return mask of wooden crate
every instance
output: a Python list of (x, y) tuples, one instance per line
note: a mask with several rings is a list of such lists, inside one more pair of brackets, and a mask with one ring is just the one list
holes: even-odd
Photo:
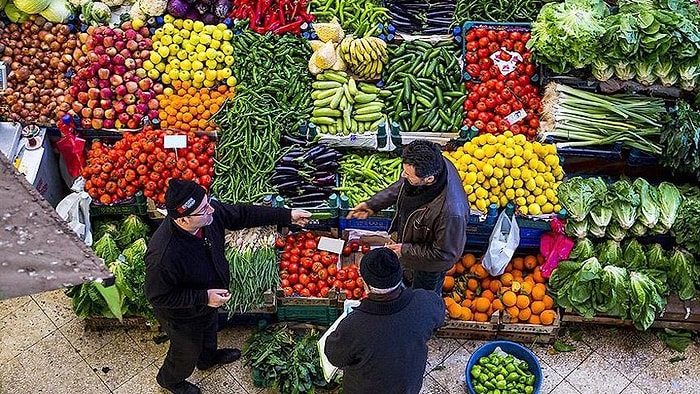
[(482, 340), (495, 340), (497, 337), (499, 322), (499, 313), (495, 312), (491, 317), (490, 322), (485, 322), (467, 321), (452, 319), (446, 316), (444, 325), (437, 330), (435, 334), (437, 337), (463, 339)]
[(543, 344), (551, 344), (555, 341), (561, 326), (561, 314), (558, 310), (556, 317), (552, 325), (548, 325), (521, 323), (511, 323), (509, 314), (504, 313), (498, 330), (497, 339), (502, 340), (507, 340), (515, 342), (532, 344), (536, 343)]
[(158, 330), (158, 324), (149, 324), (146, 318), (139, 316), (129, 316), (123, 318), (120, 322), (117, 318), (97, 317), (91, 317), (84, 320), (86, 330), (95, 331), (101, 331), (119, 329), (141, 329)]
[[(665, 328), (691, 330), (700, 330), (700, 304), (699, 300), (682, 301), (675, 295), (669, 297), (667, 305), (665, 309), (655, 320), (651, 327), (656, 328)], [(622, 327), (625, 326), (633, 326), (632, 320), (623, 320), (617, 317), (602, 315), (597, 315), (592, 318), (586, 318), (577, 314), (570, 310), (566, 310), (563, 315), (562, 320), (565, 323), (590, 323)]]

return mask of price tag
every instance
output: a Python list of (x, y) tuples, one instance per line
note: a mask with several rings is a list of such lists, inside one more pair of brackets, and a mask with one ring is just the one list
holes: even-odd
[(518, 122), (527, 117), (527, 112), (522, 109), (519, 110), (511, 113), (503, 119), (510, 125), (512, 125)]
[(342, 239), (336, 239), (322, 236), (319, 240), (317, 247), (319, 250), (323, 250), (339, 254), (341, 254), (345, 243)]
[[(509, 51), (501, 47), (501, 49), (491, 54), (490, 58), (496, 66), (500, 71), (503, 76), (507, 75), (515, 71), (516, 67), (518, 63), (523, 61), (521, 53)], [(508, 60), (504, 60), (503, 57), (509, 58)]]
[(164, 144), (164, 148), (187, 148), (187, 135), (165, 135), (163, 140)]

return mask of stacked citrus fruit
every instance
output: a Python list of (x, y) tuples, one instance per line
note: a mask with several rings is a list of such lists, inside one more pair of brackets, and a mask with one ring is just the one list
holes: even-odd
[(163, 129), (171, 128), (176, 130), (189, 131), (207, 131), (214, 130), (215, 126), (208, 119), (217, 112), (226, 99), (234, 96), (234, 88), (221, 85), (215, 89), (203, 88), (199, 89), (195, 87), (188, 81), (173, 81), (173, 88), (168, 87), (164, 89), (163, 93), (156, 97), (160, 104), (159, 117)]
[(474, 255), (466, 254), (447, 272), (443, 288), (444, 298), (449, 316), (454, 319), (487, 322), (495, 311), (503, 312), (504, 322), (550, 325), (555, 321), (554, 301), (546, 292), (546, 280), (542, 277), (539, 266), (543, 261), (543, 257), (531, 255), (513, 258), (508, 264), (504, 273), (498, 277), (492, 277)]

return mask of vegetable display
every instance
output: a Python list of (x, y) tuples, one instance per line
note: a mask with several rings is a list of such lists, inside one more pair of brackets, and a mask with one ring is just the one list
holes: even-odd
[(177, 153), (173, 150), (164, 148), (163, 137), (167, 134), (175, 134), (175, 132), (146, 128), (143, 132), (135, 134), (124, 132), (122, 138), (111, 147), (94, 140), (87, 155), (87, 162), (81, 174), (86, 180), (84, 188), (92, 198), (102, 204), (110, 204), (128, 199), (141, 189), (144, 195), (152, 199), (159, 205), (165, 203), (165, 192), (167, 188), (167, 181), (171, 178), (193, 180), (208, 189), (210, 185), (213, 171), (213, 158), (215, 142), (210, 141), (208, 136), (195, 136), (193, 132), (187, 134), (188, 148), (179, 148)]
[(315, 16), (307, 12), (308, 0), (233, 0), (233, 7), (229, 16), (242, 20), (249, 19), (249, 29), (257, 33), (262, 34), (270, 32), (277, 34), (291, 33), (300, 34), (302, 24), (312, 22), (315, 18)]
[(664, 102), (660, 99), (629, 95), (614, 95), (606, 96), (587, 92), (559, 84), (552, 84), (546, 86), (541, 119), (541, 126), (537, 136), (542, 142), (550, 137), (555, 139), (557, 147), (575, 147), (607, 145), (619, 142), (625, 147), (634, 148), (653, 155), (660, 155), (662, 151), (659, 141), (661, 133), (662, 117), (665, 112)]
[(338, 134), (345, 135), (369, 132), (376, 132), (380, 122), (387, 119), (384, 113), (384, 98), (391, 94), (389, 91), (380, 89), (373, 85), (362, 82), (357, 82), (344, 72), (328, 70), (316, 76), (316, 80), (312, 85), (313, 89), (312, 96), (314, 108), (310, 122), (318, 126), (318, 131), (323, 134)]
[[(200, 21), (206, 24), (215, 24), (223, 21), (230, 11), (233, 5), (231, 0), (206, 0), (194, 2), (183, 0), (168, 0), (167, 10), (169, 14), (176, 18), (188, 19), (196, 21)], [(147, 0), (139, 0), (142, 4), (147, 2)]]
[(479, 1), (457, 0), (453, 19), (454, 23), (462, 23), (465, 21), (514, 22), (530, 22), (536, 19), (545, 1), (538, 0), (518, 1), (510, 1), (497, 4), (489, 0)]
[(363, 156), (355, 154), (344, 155), (340, 162), (340, 187), (335, 189), (347, 196), (350, 206), (354, 206), (368, 199), (378, 192), (384, 189), (399, 179), (402, 169), (400, 158), (393, 158), (383, 154), (375, 154)]
[(371, 36), (378, 32), (378, 24), (385, 24), (390, 21), (387, 13), (387, 9), (381, 6), (381, 2), (377, 0), (310, 0), (310, 11), (316, 16), (320, 22), (328, 22), (336, 17), (345, 31), (357, 37)]
[[(384, 3), (386, 8), (388, 8), (388, 14), (391, 19), (391, 23), (400, 33), (433, 35), (434, 34), (448, 34), (453, 23), (453, 16), (455, 13), (455, 6), (454, 2), (442, 1), (389, 0)], [(462, 19), (462, 21), (470, 19)]]
[(503, 274), (497, 277), (492, 277), (478, 259), (473, 254), (466, 254), (447, 272), (443, 287), (443, 295), (448, 315), (453, 319), (482, 322), (488, 322), (494, 312), (501, 312), (505, 323), (523, 323), (551, 325), (556, 318), (556, 313), (553, 309), (554, 301), (546, 292), (545, 278), (541, 274), (539, 266), (545, 260), (540, 256), (529, 255), (522, 257), (514, 257), (507, 265)]
[(498, 136), (487, 134), (479, 135), (453, 151), (444, 153), (457, 169), (461, 178), (471, 206), (485, 213), (488, 206), (493, 203), (502, 208), (512, 201), (517, 205), (519, 212), (525, 215), (535, 215), (558, 212), (560, 208), (557, 190), (564, 174), (554, 145), (527, 141), (524, 135), (513, 135), (509, 130)]
[(530, 34), (526, 28), (518, 27), (495, 28), (474, 26), (465, 34), (465, 70), (471, 79), (465, 84), (469, 93), (463, 105), (466, 112), (464, 123), (467, 127), (475, 126), (479, 131), (497, 134), (509, 130), (515, 134), (524, 134), (533, 138), (539, 125), (538, 115), (541, 103), (537, 86), (532, 82), (535, 72), (535, 66), (530, 60), (530, 53), (524, 46), (529, 42)]
[(694, 111), (685, 101), (679, 100), (676, 105), (669, 113), (664, 123), (661, 133), (662, 153), (660, 160), (663, 165), (671, 168), (674, 172), (694, 174), (700, 181), (700, 112)]
[(7, 88), (0, 96), (0, 117), (12, 121), (31, 121), (46, 125), (55, 123), (57, 110), (66, 111), (70, 110), (70, 102), (67, 98), (69, 82), (64, 74), (71, 66), (78, 45), (76, 35), (71, 33), (67, 25), (57, 25), (46, 21), (43, 17), (31, 16), (28, 21), (22, 24), (0, 22), (0, 60), (8, 64)]
[(322, 144), (312, 147), (292, 146), (276, 164), (273, 175), (270, 181), (280, 195), (289, 201), (292, 206), (309, 206), (314, 207), (326, 202), (336, 186), (336, 173), (339, 167), (338, 160), (343, 156), (337, 151)]
[(233, 48), (231, 41), (234, 33), (223, 24), (206, 24), (202, 21), (189, 19), (176, 19), (166, 14), (164, 25), (155, 30), (153, 37), (153, 46), (148, 58), (143, 65), (149, 76), (153, 78), (160, 78), (164, 84), (170, 84), (175, 81), (189, 81), (196, 88), (206, 87), (211, 88), (216, 87), (221, 83), (225, 83), (229, 86), (235, 86), (237, 80), (232, 75), (231, 67), (234, 63)]
[(500, 352), (494, 351), (491, 355), (481, 357), (469, 372), (471, 376), (474, 392), (478, 394), (484, 394), (496, 392), (516, 392), (524, 394), (530, 394), (534, 392), (535, 375), (529, 371), (529, 366), (527, 362), (519, 360), (512, 356), (502, 351)]
[(275, 231), (272, 227), (262, 228), (246, 229), (228, 233), (226, 237), (226, 258), (229, 263), (230, 275), (229, 291), (232, 296), (226, 304), (229, 311), (229, 316), (239, 313), (245, 313), (260, 307), (264, 304), (263, 295), (265, 291), (276, 289), (279, 283), (276, 252), (274, 247)]
[(387, 46), (383, 40), (375, 37), (364, 37), (356, 38), (350, 34), (344, 38), (340, 43), (338, 47), (338, 55), (343, 61), (347, 65), (347, 69), (362, 79), (370, 80), (374, 79), (378, 79), (388, 59)]
[(462, 115), (461, 107), (466, 94), (464, 85), (460, 81), (459, 68), (456, 56), (457, 51), (453, 41), (443, 41), (434, 45), (418, 40), (404, 42), (398, 46), (390, 46), (389, 50), (390, 60), (382, 77), (387, 90), (392, 91), (392, 96), (388, 98), (387, 110), (391, 120), (397, 122), (404, 132), (422, 131), (437, 132), (456, 132), (461, 127)]
[(282, 290), (285, 296), (320, 297), (327, 297), (329, 290), (334, 289), (338, 292), (344, 292), (347, 299), (360, 299), (365, 296), (362, 279), (359, 275), (359, 268), (355, 263), (342, 268), (338, 263), (339, 258), (337, 254), (317, 249), (318, 242), (320, 237), (309, 231), (295, 234), (289, 234), (285, 237), (281, 237), (276, 240), (275, 245), (281, 252), (279, 265)]

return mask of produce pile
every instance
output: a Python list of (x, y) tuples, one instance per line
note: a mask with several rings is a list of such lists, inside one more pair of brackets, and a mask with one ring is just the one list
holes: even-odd
[(199, 20), (185, 19), (175, 19), (169, 15), (165, 15), (165, 24), (154, 31), (152, 48), (148, 60), (143, 64), (151, 78), (160, 78), (163, 83), (170, 84), (175, 81), (190, 81), (195, 88), (205, 87), (210, 88), (217, 87), (219, 83), (224, 83), (231, 87), (235, 86), (237, 80), (232, 75), (231, 67), (234, 63), (232, 40), (233, 32), (222, 23), (216, 24), (206, 24)]
[[(209, 25), (213, 25), (222, 22), (228, 15), (233, 5), (231, 0), (204, 0), (195, 2), (184, 0), (167, 0), (167, 10), (168, 14), (175, 18), (187, 19), (200, 22)], [(147, 15), (151, 15), (146, 7), (140, 6), (141, 10)], [(146, 0), (139, 0), (143, 6), (149, 2)], [(161, 16), (162, 13), (156, 14)]]
[(144, 26), (136, 29), (129, 20), (116, 28), (101, 26), (88, 28), (86, 33), (79, 33), (81, 45), (79, 51), (75, 51), (73, 55), (77, 70), (72, 77), (68, 100), (71, 105), (70, 114), (80, 117), (82, 128), (106, 129), (121, 128), (137, 129), (142, 127), (142, 119), (158, 119), (158, 104), (154, 96), (163, 92), (163, 85), (148, 76), (143, 64), (149, 57), (152, 44), (148, 28)]
[(495, 311), (503, 313), (505, 323), (523, 323), (552, 325), (557, 315), (554, 309), (554, 301), (547, 293), (546, 280), (542, 275), (539, 267), (544, 261), (544, 257), (530, 255), (523, 257), (514, 257), (507, 265), (503, 274), (493, 278), (473, 254), (465, 254), (446, 274), (443, 289), (443, 294), (449, 318), (469, 321), (488, 322)]
[(683, 187), (683, 201), (673, 224), (672, 231), (675, 237), (676, 242), (684, 247), (696, 255), (700, 256), (700, 189), (697, 187)]
[(513, 22), (531, 22), (535, 20), (542, 7), (546, 2), (539, 0), (533, 0), (499, 3), (497, 4), (491, 1), (487, 0), (472, 1), (468, 0), (456, 0), (456, 9), (453, 18), (455, 24), (460, 24), (466, 21)]
[(284, 198), (293, 206), (305, 206), (316, 207), (327, 201), (336, 186), (337, 177), (336, 173), (339, 167), (338, 160), (343, 156), (337, 151), (324, 145), (319, 145), (312, 147), (304, 147), (295, 145), (288, 150), (282, 158), (276, 163), (273, 176), (270, 181), (280, 195)]
[(197, 136), (192, 132), (187, 134), (188, 147), (178, 149), (177, 153), (173, 150), (164, 148), (163, 136), (175, 133), (171, 131), (155, 130), (149, 127), (139, 133), (123, 132), (123, 138), (117, 141), (110, 147), (97, 140), (93, 142), (87, 154), (88, 159), (81, 175), (86, 179), (84, 188), (92, 198), (102, 204), (110, 204), (128, 199), (139, 191), (143, 191), (144, 196), (152, 199), (159, 205), (165, 204), (165, 192), (167, 188), (167, 182), (170, 178), (193, 180), (208, 189), (212, 182), (214, 143), (207, 135)]
[(513, 27), (494, 28), (477, 25), (468, 30), (465, 35), (465, 53), (464, 58), (465, 70), (471, 79), (465, 84), (469, 93), (463, 104), (466, 115), (464, 125), (493, 134), (497, 134), (508, 130), (515, 134), (523, 134), (534, 138), (539, 125), (540, 97), (538, 88), (532, 80), (536, 72), (534, 64), (530, 60), (530, 51), (525, 48), (531, 38), (527, 28)]
[(347, 154), (340, 161), (340, 187), (334, 189), (348, 196), (348, 202), (352, 207), (368, 199), (376, 193), (384, 189), (398, 180), (403, 169), (401, 163), (401, 159), (397, 157), (393, 157), (383, 154), (375, 154), (363, 156), (355, 154)]
[(361, 37), (372, 36), (377, 33), (379, 24), (385, 24), (390, 21), (387, 13), (387, 9), (382, 7), (380, 1), (376, 0), (310, 0), (310, 11), (318, 18), (319, 22), (330, 22), (334, 17), (339, 21), (342, 28), (356, 37)]
[(574, 177), (561, 184), (558, 190), (559, 202), (567, 211), (566, 233), (573, 238), (585, 238), (591, 236), (597, 238), (608, 237), (618, 242), (628, 236), (637, 237), (647, 234), (665, 234), (673, 227), (681, 207), (682, 197), (677, 187), (670, 183), (664, 182), (657, 187), (650, 184), (642, 178), (637, 178), (632, 182), (622, 179), (608, 186), (601, 178), (595, 177), (588, 178)]
[(466, 95), (464, 86), (461, 82), (455, 44), (451, 41), (443, 41), (434, 45), (423, 41), (413, 40), (389, 48), (390, 60), (382, 77), (386, 88), (393, 94), (388, 99), (387, 112), (392, 120), (398, 123), (404, 132), (424, 131), (439, 132), (455, 132), (461, 127), (462, 115), (461, 107)]
[(57, 118), (54, 113), (58, 110), (66, 112), (70, 109), (70, 102), (67, 98), (69, 83), (64, 74), (70, 67), (76, 52), (77, 38), (67, 25), (59, 25), (49, 22), (43, 17), (33, 16), (21, 24), (0, 22), (0, 60), (8, 64), (8, 87), (0, 96), (0, 117), (5, 118), (9, 121), (31, 121), (46, 125), (55, 123)]
[(479, 135), (455, 150), (443, 153), (457, 168), (472, 208), (485, 212), (490, 204), (495, 204), (499, 207), (504, 207), (509, 202), (514, 202), (519, 212), (525, 215), (537, 215), (558, 212), (561, 208), (557, 191), (564, 174), (554, 145), (527, 141), (524, 135), (513, 135), (509, 130), (498, 136), (486, 134)]
[(214, 89), (204, 88), (198, 89), (192, 86), (189, 81), (174, 81), (171, 86), (164, 89), (162, 94), (155, 96), (159, 107), (160, 128), (187, 131), (215, 131), (215, 126), (210, 120), (211, 116), (219, 110), (226, 99), (232, 98), (235, 93), (233, 88), (221, 85)]
[[(453, 24), (452, 19), (455, 12), (455, 2), (439, 0), (425, 1), (403, 0), (389, 0), (385, 2), (392, 25), (401, 33), (430, 35), (435, 34), (450, 34), (450, 28)], [(467, 20), (474, 20), (472, 19), (462, 19), (462, 21)]]
[(494, 351), (491, 355), (481, 357), (469, 372), (472, 379), (472, 385), (475, 393), (480, 394), (490, 393), (497, 390), (503, 390), (503, 392), (515, 392), (525, 394), (530, 394), (534, 392), (535, 375), (530, 372), (530, 367), (527, 362), (519, 360), (501, 350), (501, 352)]
[(685, 101), (679, 100), (675, 108), (672, 108), (666, 118), (661, 131), (662, 154), (660, 156), (660, 160), (663, 165), (672, 169), (674, 173), (683, 173), (694, 174), (700, 181), (700, 112), (691, 108)]
[(276, 34), (292, 33), (295, 34), (300, 34), (302, 24), (311, 22), (315, 19), (314, 15), (307, 13), (307, 0), (234, 0), (233, 7), (229, 16), (242, 20), (249, 19), (249, 29), (260, 34), (265, 34), (269, 32)]
[[(339, 258), (338, 254), (318, 250), (317, 247), (320, 237), (310, 231), (306, 231), (278, 238), (275, 242), (275, 246), (281, 251), (279, 267), (279, 275), (281, 279), (281, 286), (285, 296), (320, 297), (326, 297), (331, 289), (345, 293), (347, 299), (360, 299), (365, 296), (362, 279), (359, 274), (359, 268), (355, 263), (344, 267), (339, 266)], [(357, 251), (360, 243), (353, 243), (354, 247), (351, 251)]]

